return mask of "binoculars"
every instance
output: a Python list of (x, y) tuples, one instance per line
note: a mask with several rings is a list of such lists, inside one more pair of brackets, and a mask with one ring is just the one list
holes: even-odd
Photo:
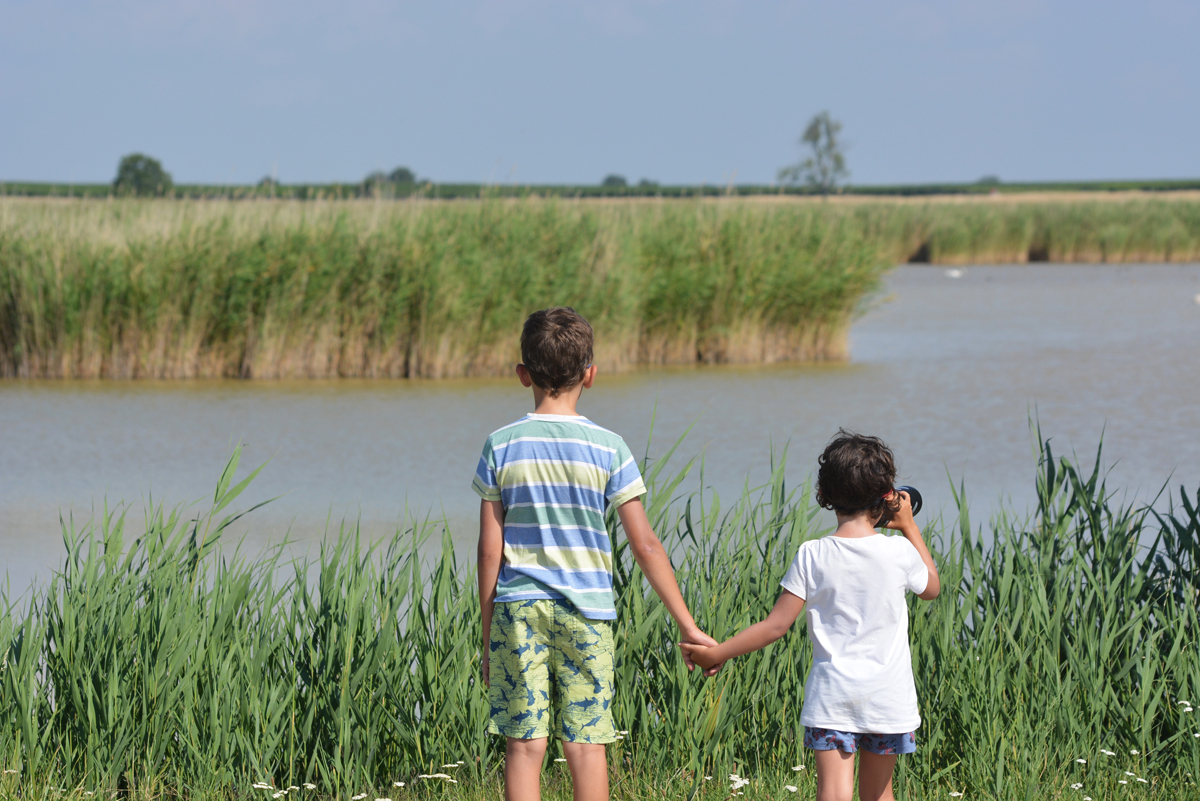
[[(908, 493), (913, 515), (915, 516), (920, 510), (922, 506), (922, 497), (919, 491), (914, 487), (905, 485), (894, 488), (896, 492), (904, 492)], [(885, 510), (884, 514), (876, 524), (876, 528), (886, 525), (891, 519), (891, 513)]]

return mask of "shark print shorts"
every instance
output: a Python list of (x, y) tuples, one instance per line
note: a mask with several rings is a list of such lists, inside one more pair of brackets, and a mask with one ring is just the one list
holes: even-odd
[(543, 738), (555, 733), (565, 741), (587, 743), (611, 743), (617, 739), (610, 709), (613, 695), (614, 651), (612, 629), (608, 621), (586, 619), (566, 601), (541, 599), (496, 603), (490, 631), (489, 677), (490, 733), (521, 739)]

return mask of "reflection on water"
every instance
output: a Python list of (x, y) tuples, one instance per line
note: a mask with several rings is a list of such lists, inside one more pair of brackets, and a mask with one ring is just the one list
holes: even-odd
[[(804, 481), (825, 441), (840, 426), (880, 435), (896, 448), (903, 481), (922, 488), (930, 515), (951, 501), (947, 477), (964, 478), (980, 522), (1003, 496), (1024, 510), (1032, 499), (1033, 462), (1027, 420), (1034, 411), (1061, 453), (1075, 448), (1089, 465), (1102, 431), (1113, 486), (1142, 499), (1152, 498), (1167, 478), (1194, 491), (1200, 480), (1200, 303), (1200, 266), (1034, 266), (963, 268), (958, 278), (937, 267), (901, 267), (890, 275), (884, 298), (853, 328), (851, 364), (684, 370), (600, 377), (579, 411), (624, 435), (637, 454), (644, 448), (656, 408), (652, 453), (661, 451), (695, 421), (682, 453), (705, 452), (705, 481), (726, 496), (767, 475), (771, 450), (788, 445), (792, 481)], [(445, 516), (464, 551), (473, 539), (477, 500), (468, 485), (486, 434), (530, 409), (529, 395), (515, 380), (431, 381), (96, 383), (92, 382), (0, 382), (0, 548), (15, 589), (57, 563), (63, 553), (58, 514), (86, 518), (107, 499), (132, 501), (131, 521), (140, 522), (143, 499), (179, 501), (208, 498), (233, 443), (245, 443), (244, 464), (272, 461), (244, 498), (283, 496), (248, 519), (250, 548), (287, 533), (301, 545), (321, 539), (327, 522), (361, 516), (367, 533), (378, 535), (395, 527), (407, 514)]]

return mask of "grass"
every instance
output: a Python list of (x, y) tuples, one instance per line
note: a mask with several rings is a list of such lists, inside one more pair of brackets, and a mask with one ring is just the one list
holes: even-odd
[[(252, 559), (218, 544), (253, 473), (237, 482), (236, 451), (206, 509), (150, 506), (135, 538), (122, 506), (80, 526), (63, 525), (69, 557), (51, 580), (20, 599), (4, 598), (0, 624), (0, 743), (0, 794), (27, 798), (119, 794), (123, 797), (249, 798), (269, 796), (252, 782), (283, 788), (311, 781), (319, 798), (495, 797), (502, 749), (483, 733), (488, 708), (477, 676), (478, 613), (470, 567), (460, 563), (444, 531), (420, 522), (380, 544), (363, 542), (352, 525), (332, 534), (314, 559), (287, 560), (279, 548)], [(922, 714), (918, 755), (901, 760), (896, 783), (903, 799), (931, 799), (962, 791), (969, 798), (1198, 798), (1194, 777), (1200, 774), (1200, 717), (1186, 709), (1200, 699), (1199, 579), (1200, 501), (1182, 493), (1159, 512), (1120, 505), (1100, 472), (1055, 456), (1044, 443), (1036, 476), (1039, 505), (1027, 515), (1001, 514), (985, 530), (973, 524), (960, 486), (956, 518), (928, 523), (944, 583), (939, 601), (912, 604), (911, 641)], [(676, 653), (673, 627), (618, 536), (615, 557), (618, 590), (616, 723), (629, 735), (610, 750), (615, 798), (727, 798), (729, 773), (749, 777), (746, 797), (789, 797), (785, 783), (811, 798), (815, 782), (796, 722), (811, 648), (801, 629), (706, 681), (685, 671)], [(706, 630), (722, 639), (767, 612), (797, 545), (820, 531), (808, 487), (786, 487), (781, 460), (767, 485), (725, 503), (712, 492), (684, 492), (694, 462), (668, 475), (669, 453), (646, 465), (649, 516), (678, 559), (683, 592)], [(566, 798), (562, 764), (550, 762), (549, 798)], [(441, 535), (441, 547), (428, 562), (417, 557), (428, 538)], [(439, 772), (454, 774), (458, 784), (416, 777)]]
[(432, 377), (506, 374), (519, 359), (517, 335), (528, 312), (553, 304), (573, 305), (592, 321), (597, 333), (597, 362), (608, 371), (647, 365), (837, 358), (845, 355), (845, 332), (863, 296), (876, 286), (887, 262), (848, 220), (813, 210), (697, 203), (602, 207), (538, 200), (450, 204), (347, 203), (39, 202), (0, 200), (0, 375), (39, 377)]
[(591, 320), (597, 331), (597, 362), (608, 372), (658, 365), (846, 358), (846, 330), (893, 263), (1127, 262), (1200, 260), (1200, 201), (1147, 199), (1065, 202), (794, 202), (757, 199), (591, 202), (535, 199), (450, 203), (376, 201), (304, 202), (7, 200), (0, 198), (0, 376), (141, 378), (192, 377), (444, 377), (505, 374), (518, 359), (517, 332), (527, 312), (551, 304), (574, 305)]

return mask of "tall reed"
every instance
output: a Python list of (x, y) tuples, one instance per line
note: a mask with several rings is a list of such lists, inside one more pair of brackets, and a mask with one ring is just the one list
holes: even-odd
[(517, 333), (525, 314), (550, 304), (574, 305), (591, 320), (598, 334), (598, 362), (607, 370), (626, 370), (638, 365), (834, 358), (844, 355), (846, 329), (861, 298), (877, 284), (886, 262), (852, 225), (814, 210), (700, 203), (598, 206), (539, 200), (462, 203), (236, 203), (119, 201), (31, 205), (0, 200), (0, 374), (12, 376), (187, 377), (466, 376), (505, 373), (518, 360)]
[[(313, 783), (322, 797), (435, 792), (418, 774), (453, 773), (461, 793), (493, 793), (502, 744), (483, 735), (488, 708), (478, 678), (478, 611), (471, 574), (445, 536), (430, 561), (418, 556), (436, 528), (418, 523), (383, 543), (365, 543), (352, 525), (334, 533), (315, 559), (285, 557), (281, 547), (253, 560), (217, 546), (252, 475), (235, 485), (236, 452), (206, 510), (149, 508), (143, 536), (129, 537), (123, 508), (64, 532), (69, 557), (51, 581), (18, 602), (5, 597), (0, 618), (0, 748), (2, 793), (60, 786), (76, 793), (119, 790), (131, 796), (247, 797), (253, 781), (279, 788)], [(960, 487), (956, 519), (927, 526), (941, 565), (942, 598), (912, 605), (911, 640), (922, 718), (918, 754), (901, 760), (897, 781), (906, 798), (940, 798), (952, 790), (983, 798), (1076, 797), (1067, 788), (1078, 781), (1092, 798), (1195, 798), (1200, 765), (1200, 722), (1190, 706), (1199, 700), (1200, 493), (1159, 512), (1119, 505), (1101, 472), (1058, 457), (1045, 444), (1037, 472), (1038, 507), (1026, 516), (1000, 514), (986, 529), (973, 524)], [(798, 725), (810, 648), (801, 623), (783, 641), (728, 665), (713, 680), (686, 673), (677, 654), (673, 627), (619, 537), (614, 557), (618, 589), (616, 722), (629, 735), (610, 749), (619, 794), (727, 797), (723, 777), (732, 771), (756, 780), (746, 795), (781, 796), (784, 782), (812, 791)], [(680, 584), (701, 625), (720, 639), (766, 614), (778, 592), (778, 582), (800, 542), (821, 533), (808, 487), (787, 487), (781, 458), (767, 485), (724, 504), (715, 493), (682, 490), (695, 463), (668, 475), (668, 454), (646, 466), (651, 521), (679, 559)]]

